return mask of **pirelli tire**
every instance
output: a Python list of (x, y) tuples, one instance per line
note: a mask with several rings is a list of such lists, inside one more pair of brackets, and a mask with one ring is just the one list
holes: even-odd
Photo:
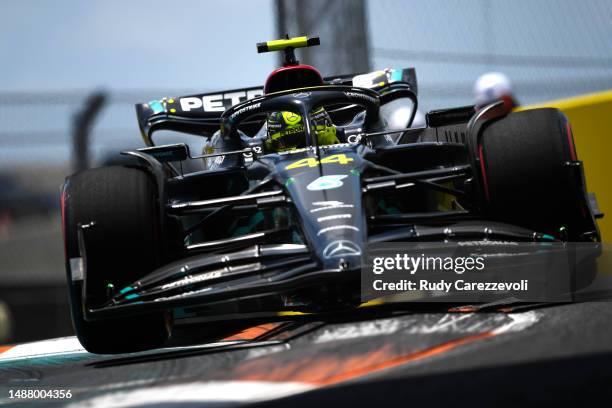
[(108, 166), (83, 171), (67, 178), (62, 191), (62, 218), (66, 258), (66, 266), (73, 326), (80, 343), (90, 352), (104, 354), (124, 353), (160, 347), (169, 338), (163, 313), (106, 320), (85, 321), (83, 313), (82, 281), (74, 281), (71, 274), (70, 259), (80, 257), (77, 234), (78, 224), (95, 222), (91, 233), (87, 234), (87, 276), (88, 300), (94, 305), (100, 305), (107, 299), (109, 282), (118, 289), (135, 281), (159, 266), (160, 238), (156, 187), (151, 177), (143, 169), (119, 166)]
[(554, 108), (544, 108), (511, 113), (505, 117), (492, 123), (484, 129), (478, 146), (486, 206), (486, 213), (491, 218), (515, 224), (557, 236), (561, 229), (565, 229), (569, 239), (577, 239), (589, 225), (590, 212), (587, 201), (582, 170), (574, 167), (577, 162), (576, 152), (569, 122), (563, 113)]

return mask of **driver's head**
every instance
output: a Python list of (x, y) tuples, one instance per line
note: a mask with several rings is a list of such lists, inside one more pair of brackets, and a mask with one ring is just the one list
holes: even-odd
[[(267, 138), (265, 142), (265, 146), (268, 151), (279, 152), (291, 150), (306, 147), (305, 125), (302, 116), (288, 111), (270, 113), (267, 120)], [(336, 133), (336, 129), (333, 125), (329, 116), (323, 107), (311, 113), (311, 122), (313, 125), (319, 145), (327, 145), (339, 143)]]

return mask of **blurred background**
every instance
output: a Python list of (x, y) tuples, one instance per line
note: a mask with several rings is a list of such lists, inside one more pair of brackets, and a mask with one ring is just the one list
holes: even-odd
[(296, 52), (300, 61), (317, 66), (324, 76), (390, 67), (416, 67), (418, 78), (421, 111), (475, 103), (472, 88), (480, 74), (500, 70), (512, 79), (516, 98), (525, 105), (612, 88), (612, 3), (608, 0), (516, 0), (512, 1), (480, 0), (461, 1), (451, 0), (301, 0), (214, 1), (184, 0), (178, 3), (155, 0), (109, 1), (29, 0), (0, 3), (0, 226), (0, 343), (24, 341), (72, 334), (64, 282), (63, 252), (58, 209), (59, 188), (65, 176), (80, 168), (100, 165), (122, 149), (141, 146), (133, 104), (167, 96), (262, 85), (268, 73), (280, 63), (276, 54), (257, 54), (255, 44), (285, 35), (320, 35), (321, 46)]

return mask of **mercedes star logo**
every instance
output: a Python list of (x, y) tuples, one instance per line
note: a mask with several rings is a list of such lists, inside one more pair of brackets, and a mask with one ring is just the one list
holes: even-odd
[(332, 242), (326, 246), (323, 252), (323, 255), (326, 259), (343, 256), (356, 256), (361, 255), (361, 250), (359, 246), (352, 242), (347, 240), (338, 240)]

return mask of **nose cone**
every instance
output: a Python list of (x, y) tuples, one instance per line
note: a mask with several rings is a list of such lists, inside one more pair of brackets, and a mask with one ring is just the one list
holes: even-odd
[(347, 263), (349, 267), (360, 265), (366, 234), (366, 228), (361, 200), (360, 159), (357, 155), (346, 153), (336, 162), (334, 155), (321, 155), (321, 161), (325, 162), (327, 157), (328, 164), (292, 168), (286, 171), (287, 180), (292, 180), (286, 184), (301, 221), (301, 226), (309, 245), (315, 252), (324, 268), (338, 268), (341, 262)]

